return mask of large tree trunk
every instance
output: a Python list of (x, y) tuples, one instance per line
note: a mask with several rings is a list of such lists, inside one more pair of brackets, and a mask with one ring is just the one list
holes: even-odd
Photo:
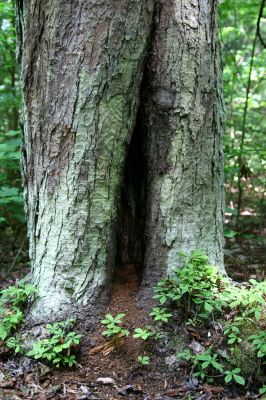
[(220, 82), (220, 61), (217, 34), (216, 0), (173, 0), (165, 1), (141, 0), (44, 0), (25, 0), (23, 7), (23, 54), (22, 61), (25, 114), (23, 149), (23, 169), (33, 280), (39, 289), (39, 297), (33, 308), (33, 314), (42, 319), (63, 317), (71, 309), (98, 304), (108, 299), (117, 254), (120, 262), (131, 256), (138, 263), (144, 263), (144, 285), (150, 287), (160, 275), (179, 265), (179, 251), (190, 251), (197, 247), (205, 250), (213, 262), (222, 267), (222, 211), (223, 207), (221, 129), (222, 108)]
[(115, 254), (115, 224), (117, 212), (118, 192), (127, 146), (135, 124), (142, 74), (153, 10), (152, 1), (126, 0), (83, 0), (53, 1), (27, 0), (24, 4), (24, 39), (23, 72), (25, 111), (24, 154), (25, 184), (33, 278), (39, 289), (39, 299), (34, 310), (37, 315), (60, 314), (76, 303), (86, 305), (89, 301), (93, 302), (109, 288)]
[(164, 1), (157, 1), (155, 24), (145, 80), (145, 89), (143, 94), (144, 110), (144, 120), (147, 133), (148, 194), (147, 205), (147, 239), (145, 261), (146, 266), (144, 284), (150, 285), (162, 274), (162, 268), (169, 273), (175, 268), (182, 265), (184, 259), (179, 253), (188, 253), (194, 249), (199, 249), (208, 254), (210, 262), (223, 268), (223, 177), (222, 126), (224, 113), (221, 80), (220, 48), (218, 38), (217, 1), (193, 0), (178, 1), (174, 0)]

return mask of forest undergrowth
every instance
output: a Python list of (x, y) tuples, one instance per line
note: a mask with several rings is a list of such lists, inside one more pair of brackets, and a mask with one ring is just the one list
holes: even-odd
[[(97, 324), (84, 335), (84, 326), (70, 322), (68, 327), (64, 325), (52, 325), (35, 332), (37, 343), (46, 339), (48, 346), (42, 354), (39, 347), (23, 349), (23, 335), (16, 335), (16, 324), (21, 324), (22, 318), (10, 325), (6, 336), (2, 332), (1, 361), (0, 367), (2, 379), (0, 383), (1, 398), (28, 399), (62, 399), (118, 399), (122, 398), (143, 399), (262, 399), (265, 388), (265, 357), (266, 353), (265, 332), (265, 284), (261, 279), (263, 273), (261, 269), (256, 281), (253, 268), (246, 282), (240, 283), (223, 277), (207, 263), (207, 257), (200, 252), (194, 252), (189, 260), (184, 257), (184, 269), (175, 271), (174, 277), (162, 280), (155, 288), (153, 310), (140, 309), (137, 299), (139, 285), (137, 273), (133, 265), (124, 266), (114, 281), (111, 303), (98, 319)], [(35, 289), (25, 283), (16, 284), (21, 272), (21, 267), (18, 272), (13, 271), (13, 278), (9, 277), (5, 282), (5, 288), (2, 292), (2, 303), (7, 305), (6, 315), (8, 323), (12, 315), (17, 316), (19, 307), (23, 311), (23, 303)], [(59, 346), (68, 341), (69, 332), (77, 341), (72, 343), (59, 351)], [(64, 368), (68, 365), (60, 361), (62, 356), (73, 362), (72, 368)], [(78, 329), (83, 330), (82, 345), (78, 350), (80, 338)], [(12, 283), (17, 287), (8, 289)], [(244, 276), (238, 274), (238, 280)], [(12, 313), (13, 306), (16, 312)]]

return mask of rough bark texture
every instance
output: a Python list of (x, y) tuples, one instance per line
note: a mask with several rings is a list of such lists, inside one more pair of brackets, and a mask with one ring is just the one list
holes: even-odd
[[(223, 111), (220, 76), (221, 69), (217, 31), (216, 0), (171, 0), (167, 1), (139, 0), (24, 0), (22, 21), (23, 45), (22, 61), (24, 105), (23, 171), (33, 276), (33, 281), (39, 288), (39, 298), (33, 308), (33, 314), (43, 319), (63, 316), (71, 308), (91, 305), (108, 297), (117, 249), (116, 237), (119, 241), (118, 252), (119, 261), (128, 262), (130, 258), (139, 263), (144, 259), (144, 285), (151, 286), (159, 276), (180, 265), (178, 252), (199, 248), (206, 251), (212, 262), (222, 267), (223, 180), (222, 171), (221, 128)], [(149, 55), (145, 65), (148, 47)], [(117, 233), (117, 220), (120, 226)]]
[(155, 17), (155, 24), (145, 78), (146, 87), (143, 94), (144, 110), (144, 118), (147, 134), (148, 192), (147, 209), (147, 238), (145, 262), (146, 267), (143, 285), (151, 286), (163, 272), (171, 273), (174, 268), (181, 266), (184, 260), (178, 253), (183, 252), (188, 253), (195, 249), (201, 249), (207, 253), (211, 262), (223, 269), (223, 177), (222, 130), (224, 111), (221, 90), (221, 75), (220, 52), (218, 37), (217, 2), (213, 0), (171, 0), (157, 2)]
[(24, 128), (23, 163), (33, 279), (39, 290), (39, 298), (33, 310), (37, 316), (51, 316), (53, 312), (58, 316), (74, 304), (85, 305), (92, 302), (109, 289), (115, 254), (115, 223), (117, 211), (118, 193), (127, 147), (135, 124), (143, 67), (153, 11), (153, 1), (125, 0), (57, 0), (25, 0), (24, 5), (23, 86), (26, 119)]

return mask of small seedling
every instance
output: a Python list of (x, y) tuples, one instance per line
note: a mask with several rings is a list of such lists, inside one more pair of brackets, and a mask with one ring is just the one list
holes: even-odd
[(194, 357), (194, 364), (196, 371), (195, 376), (200, 376), (203, 380), (205, 377), (210, 378), (210, 374), (212, 371), (217, 371), (221, 373), (222, 371), (222, 367), (220, 363), (218, 361), (218, 355), (217, 353), (211, 354), (211, 353), (210, 349), (209, 349), (202, 354), (196, 354)]
[(27, 303), (28, 297), (33, 294), (38, 290), (32, 285), (20, 281), (16, 286), (10, 286), (7, 288), (0, 291), (0, 339), (4, 341), (12, 334), (16, 331), (19, 325), (23, 322), (24, 318), (24, 314), (23, 309)]
[(106, 331), (105, 329), (102, 333), (103, 336), (112, 337), (118, 336), (120, 334), (127, 336), (129, 335), (129, 331), (128, 330), (121, 327), (120, 325), (122, 322), (122, 320), (126, 314), (122, 313), (118, 313), (114, 318), (110, 313), (106, 315), (104, 320), (101, 321), (102, 324), (106, 326)]
[(145, 356), (138, 356), (138, 362), (141, 366), (145, 366), (150, 364), (150, 359), (149, 357), (144, 355)]
[(237, 368), (231, 371), (225, 371), (225, 381), (226, 383), (230, 383), (230, 382), (234, 381), (239, 384), (241, 385), (245, 385), (245, 381), (243, 377), (240, 375), (238, 374), (241, 372), (240, 368)]
[(258, 333), (249, 337), (248, 340), (252, 342), (253, 345), (257, 352), (257, 356), (258, 358), (262, 358), (266, 356), (266, 332), (262, 331), (259, 331)]
[(148, 329), (136, 328), (135, 328), (134, 332), (136, 333), (132, 336), (135, 338), (144, 340), (144, 341), (150, 338), (154, 335), (152, 331)]
[(235, 324), (231, 323), (231, 325), (230, 325), (224, 330), (224, 334), (228, 337), (228, 344), (241, 343), (242, 341), (241, 337), (240, 336), (240, 330)]
[(167, 322), (165, 323), (167, 323), (172, 316), (172, 315), (166, 308), (162, 308), (156, 307), (155, 308), (154, 307), (149, 315), (153, 317), (155, 321)]
[(17, 286), (9, 286), (8, 288), (1, 290), (0, 294), (1, 294), (0, 302), (2, 305), (8, 303), (16, 307), (21, 307), (25, 306), (27, 302), (29, 297), (37, 292), (37, 290), (35, 286), (30, 284), (24, 284), (22, 281), (18, 282)]
[(6, 343), (7, 347), (15, 354), (23, 354), (23, 345), (22, 340), (21, 338), (11, 337), (6, 341)]

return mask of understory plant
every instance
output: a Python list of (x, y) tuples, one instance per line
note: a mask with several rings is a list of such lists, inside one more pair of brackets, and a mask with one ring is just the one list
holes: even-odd
[(144, 355), (142, 355), (138, 356), (138, 360), (137, 358), (139, 364), (143, 367), (149, 365), (150, 363), (150, 358), (148, 356)]
[[(197, 250), (184, 260), (184, 266), (173, 271), (172, 275), (164, 278), (156, 285), (154, 297), (159, 304), (151, 310), (150, 315), (158, 326), (152, 328), (135, 328), (133, 337), (145, 341), (149, 339), (160, 339), (163, 330), (177, 318), (182, 319), (188, 328), (214, 332), (204, 344), (199, 346), (199, 350), (186, 349), (178, 354), (179, 359), (184, 360), (191, 368), (192, 374), (201, 380), (213, 381), (222, 379), (227, 384), (231, 383), (245, 385), (245, 377), (252, 373), (261, 383), (265, 383), (266, 346), (266, 311), (265, 299), (266, 295), (266, 283), (251, 279), (248, 283), (238, 284), (233, 282), (208, 263), (208, 256)], [(122, 327), (122, 320), (126, 314), (119, 314), (114, 317), (108, 313), (102, 323), (107, 328), (102, 334), (108, 337), (118, 338), (119, 335), (128, 336), (130, 332)], [(247, 371), (247, 367), (250, 362), (250, 358), (257, 360), (257, 375), (254, 374), (256, 368)], [(138, 362), (142, 365), (148, 365), (147, 356), (138, 356)], [(261, 394), (265, 389), (265, 384), (260, 391)], [(217, 325), (220, 330), (217, 334)]]
[(52, 364), (57, 367), (65, 366), (70, 367), (74, 366), (76, 363), (76, 354), (80, 343), (81, 335), (77, 334), (76, 332), (71, 330), (75, 322), (74, 318), (64, 321), (46, 325), (46, 330), (49, 337), (39, 340), (34, 343), (32, 348), (27, 354), (28, 356), (48, 362)]
[(76, 355), (80, 342), (81, 336), (70, 329), (73, 327), (75, 320), (71, 319), (46, 325), (47, 337), (33, 343), (32, 347), (27, 353), (23, 341), (17, 330), (24, 320), (24, 310), (30, 297), (36, 294), (37, 290), (34, 285), (28, 284), (23, 281), (19, 281), (16, 286), (10, 286), (0, 291), (0, 339), (2, 342), (0, 345), (5, 346), (16, 355), (21, 354), (25, 354), (36, 359), (48, 362), (57, 367), (64, 366), (71, 367), (76, 364)]
[[(113, 316), (110, 314), (105, 315), (105, 318), (100, 323), (105, 326), (105, 330), (102, 333), (103, 336), (106, 336), (111, 339), (115, 347), (115, 348), (119, 348), (121, 344), (121, 339), (125, 336), (129, 336), (130, 334), (129, 330), (125, 329), (122, 325), (122, 321), (126, 314), (124, 313), (120, 313), (115, 316)], [(155, 334), (150, 327), (143, 328), (134, 328), (133, 338), (139, 340), (146, 341), (150, 339), (155, 337)], [(150, 364), (150, 360), (148, 356), (144, 355), (140, 355), (137, 360), (141, 366), (145, 366)]]
[[(216, 268), (208, 264), (208, 258), (200, 251), (194, 251), (181, 268), (174, 270), (173, 274), (163, 279), (156, 285), (154, 298), (159, 302), (159, 306), (154, 308), (156, 315), (167, 314), (172, 315), (177, 314), (186, 321), (187, 326), (191, 325), (195, 328), (209, 329), (214, 328), (218, 325), (220, 330), (219, 346), (215, 340), (209, 340), (207, 348), (194, 353), (190, 350), (179, 353), (178, 357), (184, 360), (191, 366), (193, 374), (203, 380), (210, 380), (223, 378), (226, 384), (232, 382), (242, 385), (246, 384), (244, 378), (246, 367), (243, 354), (247, 349), (253, 357), (257, 359), (257, 376), (263, 383), (265, 379), (266, 349), (266, 306), (265, 302), (266, 294), (266, 283), (251, 279), (248, 283), (240, 285), (231, 281), (226, 277), (221, 275)], [(221, 355), (221, 345), (225, 348), (224, 352), (226, 356)]]
[(13, 348), (11, 338), (21, 324), (24, 320), (24, 310), (28, 300), (30, 296), (34, 295), (37, 291), (33, 285), (25, 283), (24, 281), (19, 281), (17, 285), (11, 286), (0, 291), (0, 338), (8, 347)]
[(122, 336), (127, 336), (129, 335), (129, 331), (121, 326), (123, 318), (124, 318), (126, 314), (122, 313), (120, 313), (115, 316), (114, 317), (110, 314), (105, 315), (105, 318), (100, 322), (105, 326), (105, 330), (102, 333), (102, 335), (112, 339), (119, 344), (119, 338)]

